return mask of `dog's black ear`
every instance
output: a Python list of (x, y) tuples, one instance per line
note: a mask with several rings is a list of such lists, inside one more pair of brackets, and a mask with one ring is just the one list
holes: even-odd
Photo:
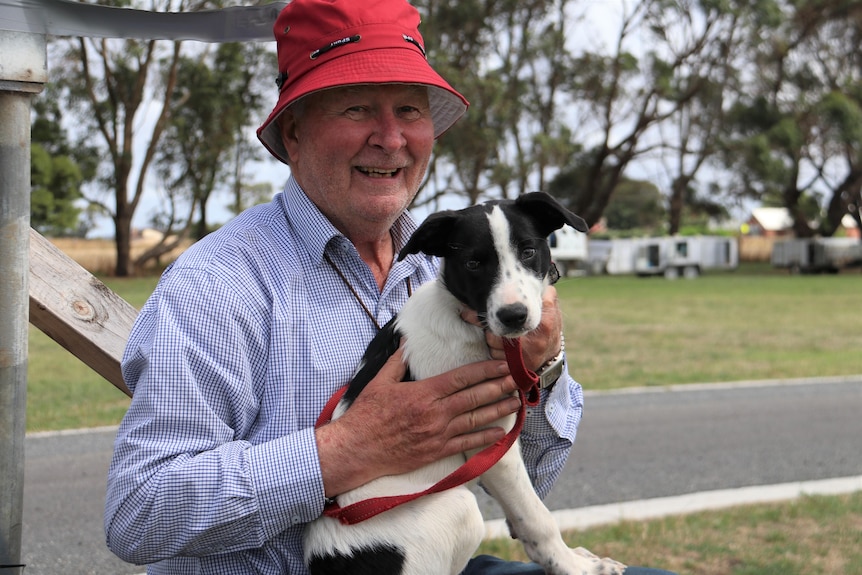
[(444, 257), (451, 230), (457, 219), (454, 211), (446, 210), (430, 215), (413, 234), (399, 253), (398, 260), (403, 260), (407, 255), (422, 252), (428, 255)]
[(584, 220), (564, 207), (552, 196), (544, 192), (532, 192), (519, 196), (515, 201), (515, 205), (527, 213), (534, 219), (543, 235), (547, 236), (553, 231), (561, 228), (566, 224), (581, 232), (588, 232), (588, 226)]

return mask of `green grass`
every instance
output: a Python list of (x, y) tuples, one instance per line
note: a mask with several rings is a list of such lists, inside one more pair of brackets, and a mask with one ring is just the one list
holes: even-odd
[(738, 272), (706, 275), (696, 280), (667, 281), (662, 278), (608, 277), (564, 279), (557, 285), (565, 320), (567, 351), (572, 375), (587, 389), (610, 389), (624, 387), (822, 376), (854, 375), (861, 372), (857, 351), (862, 348), (862, 332), (858, 323), (858, 304), (862, 289), (862, 277), (859, 273), (830, 276), (791, 276), (780, 274)]
[[(808, 496), (790, 502), (736, 507), (727, 510), (706, 512), (642, 522), (625, 522), (610, 526), (565, 534), (567, 542), (571, 547), (582, 546), (598, 555), (611, 557), (628, 564), (663, 568), (689, 575), (862, 575), (862, 492), (840, 496)], [(492, 540), (484, 543), (479, 551), (513, 560), (526, 560), (520, 543), (510, 540)]]
[[(696, 280), (667, 281), (662, 278), (608, 277), (565, 278), (557, 285), (566, 322), (566, 341), (571, 373), (588, 390), (641, 386), (801, 377), (851, 375), (860, 373), (858, 349), (862, 349), (862, 331), (859, 327), (858, 306), (862, 288), (862, 274), (852, 273), (830, 276), (790, 276), (763, 266), (748, 266), (733, 273), (708, 274)], [(30, 336), (27, 429), (32, 431), (117, 424), (127, 406), (129, 399), (33, 327)], [(141, 307), (155, 286), (157, 277), (134, 279), (106, 279), (106, 283), (134, 306)]]
[[(27, 431), (68, 429), (118, 424), (129, 405), (129, 398), (36, 328), (30, 325), (29, 333), (27, 416)], [(157, 276), (130, 279), (104, 278), (105, 283), (130, 303), (139, 309), (152, 292), (157, 282)]]

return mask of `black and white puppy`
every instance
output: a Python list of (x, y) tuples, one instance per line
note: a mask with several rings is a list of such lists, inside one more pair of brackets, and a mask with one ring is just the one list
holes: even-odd
[[(483, 329), (462, 320), (460, 313), (465, 306), (477, 311), (490, 332), (505, 338), (518, 338), (540, 325), (543, 292), (550, 283), (552, 265), (547, 236), (565, 224), (586, 232), (586, 223), (547, 194), (536, 191), (513, 200), (495, 201), (461, 210), (435, 213), (420, 226), (398, 256), (422, 252), (444, 258), (438, 280), (421, 286), (371, 343), (352, 382), (334, 412), (333, 419), (343, 413), (404, 339), (404, 359), (414, 380), (428, 378), (463, 365), (490, 358)], [(325, 515), (307, 526), (304, 536), (304, 554), (313, 575), (345, 574), (455, 575), (461, 572), (484, 536), (484, 523), (474, 495), (466, 485), (423, 497), (356, 524), (346, 525)], [(527, 554), (550, 574), (620, 574), (625, 567), (613, 560), (601, 559), (582, 549), (568, 549), (553, 518), (535, 492), (525, 469), (517, 442), (480, 480), (484, 488), (501, 504), (512, 531), (524, 545)], [(462, 465), (469, 454), (458, 454), (404, 475), (383, 477), (336, 498), (340, 507), (375, 497), (421, 492)], [(510, 430), (515, 422), (514, 414), (494, 424)]]

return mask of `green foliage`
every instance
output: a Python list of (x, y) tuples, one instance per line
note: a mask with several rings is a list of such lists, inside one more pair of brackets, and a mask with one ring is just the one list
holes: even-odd
[(446, 0), (442, 2), (418, 2), (417, 6), (424, 15), (422, 29), (430, 62), (470, 100), (471, 108), (466, 116), (438, 141), (431, 177), (438, 187), (465, 195), (471, 203), (490, 197), (510, 197), (544, 185), (545, 171), (560, 164), (563, 151), (578, 147), (565, 140), (570, 133), (559, 115), (560, 99), (555, 95), (564, 92), (573, 68), (566, 47), (565, 23), (560, 17), (566, 2), (549, 1), (521, 2), (509, 0), (502, 2)]
[(82, 186), (95, 177), (96, 162), (92, 150), (85, 146), (76, 146), (69, 142), (66, 131), (63, 126), (63, 116), (56, 87), (50, 84), (41, 96), (32, 100), (33, 118), (31, 128), (31, 226), (43, 234), (53, 236), (85, 235), (90, 228), (90, 220), (80, 218), (86, 205), (83, 201)]
[(862, 146), (862, 101), (841, 92), (831, 91), (822, 98), (815, 108), (817, 112), (823, 120), (824, 126), (834, 134), (837, 140), (852, 147)]
[[(799, 232), (805, 233), (810, 202), (820, 202), (821, 213), (809, 233), (832, 233), (843, 215), (862, 203), (856, 175), (861, 169), (862, 73), (858, 55), (860, 2), (843, 0), (699, 0), (695, 2), (644, 0), (622, 3), (619, 10), (588, 10), (576, 0), (417, 0), (429, 62), (473, 103), (465, 118), (439, 139), (426, 186), (417, 202), (431, 202), (444, 192), (461, 194), (471, 202), (492, 197), (509, 197), (538, 188), (570, 188), (573, 165), (580, 170), (572, 206), (592, 224), (604, 216), (622, 182), (636, 174), (659, 174), (652, 183), (669, 196), (668, 227), (676, 230), (704, 212), (689, 202), (735, 205), (740, 198), (776, 201), (798, 215)], [(144, 41), (117, 41), (104, 44), (104, 51), (88, 41), (74, 41), (60, 72), (66, 88), (63, 110), (74, 110), (86, 135), (105, 139), (104, 150), (90, 157), (111, 159), (101, 187), (116, 192), (116, 222), (129, 222), (144, 187), (133, 189), (130, 131), (140, 125), (141, 102), (170, 102), (172, 121), (159, 157), (170, 201), (191, 206), (188, 214), (161, 213), (160, 222), (200, 219), (200, 234), (205, 230), (210, 193), (231, 190), (235, 209), (249, 203), (241, 197), (250, 187), (241, 174), (230, 183), (225, 168), (243, 165), (249, 146), (234, 125), (251, 123), (257, 104), (267, 99), (249, 77), (270, 79), (271, 55), (227, 45), (192, 54), (186, 46)], [(156, 61), (165, 64), (160, 86), (152, 86)], [(171, 87), (171, 64), (180, 56), (176, 90)], [(681, 194), (688, 187), (709, 192), (710, 198)], [(86, 181), (90, 170), (74, 153)], [(194, 8), (224, 5), (207, 0)], [(603, 18), (598, 28), (589, 18)]]
[(785, 150), (790, 154), (794, 154), (802, 145), (805, 140), (805, 135), (797, 117), (786, 116), (769, 128), (767, 135), (771, 144)]
[[(64, 66), (54, 66), (52, 78), (62, 97), (61, 106), (65, 113), (74, 114), (79, 142), (78, 148), (99, 148), (92, 156), (100, 176), (87, 191), (93, 204), (99, 206), (114, 222), (117, 247), (116, 276), (129, 276), (148, 258), (158, 257), (160, 248), (148, 251), (138, 263), (131, 260), (132, 224), (137, 208), (144, 203), (144, 196), (152, 192), (153, 167), (171, 118), (183, 115), (183, 96), (200, 87), (206, 103), (213, 96), (220, 100), (236, 91), (235, 78), (262, 77), (261, 66), (272, 64), (272, 59), (262, 57), (265, 48), (255, 43), (247, 43), (240, 50), (257, 51), (247, 60), (227, 55), (228, 48), (212, 48), (225, 55), (221, 70), (235, 72), (236, 76), (221, 76), (221, 90), (213, 91), (211, 86), (185, 85), (186, 79), (177, 72), (182, 58), (191, 79), (203, 78), (199, 70), (194, 70), (191, 61), (214, 45), (188, 42), (145, 39), (117, 39), (97, 40), (82, 38), (54, 40), (50, 46), (52, 56), (63, 62)], [(154, 2), (143, 6), (135, 0), (103, 0), (104, 4), (115, 6), (133, 5), (159, 12), (204, 10), (223, 7), (226, 3), (219, 0), (205, 0), (179, 4), (170, 0)], [(156, 217), (173, 223), (190, 221), (192, 215), (179, 213), (181, 209), (193, 210), (194, 205), (183, 204), (180, 191), (189, 191), (191, 185), (182, 190), (169, 189), (164, 196), (165, 208)], [(260, 99), (250, 97), (256, 92), (245, 85), (244, 109), (248, 112), (244, 126), (255, 123)], [(214, 142), (221, 146), (221, 137), (228, 134), (223, 131), (234, 114), (211, 115)], [(181, 169), (170, 171), (165, 182), (175, 182)], [(200, 177), (200, 191), (211, 188)], [(206, 228), (206, 214), (201, 213), (202, 228)], [(198, 133), (192, 126), (182, 135)], [(224, 166), (233, 163), (222, 156)], [(241, 191), (242, 181), (232, 187)], [(242, 157), (250, 157), (245, 146)], [(270, 84), (272, 76), (268, 73), (265, 80)]]
[(758, 2), (747, 22), (749, 42), (747, 46), (750, 81), (741, 87), (728, 116), (727, 130), (722, 136), (725, 151), (723, 164), (730, 169), (726, 189), (788, 208), (795, 217), (795, 232), (802, 235), (831, 234), (838, 228), (841, 218), (862, 202), (857, 175), (862, 167), (862, 148), (859, 144), (862, 100), (859, 88), (862, 78), (858, 64), (858, 51), (860, 3), (841, 0), (812, 1), (801, 0), (784, 2)]
[(32, 144), (31, 149), (31, 226), (42, 234), (52, 236), (63, 236), (75, 234), (78, 230), (81, 208), (76, 205), (76, 201), (82, 197), (79, 188), (83, 179), (79, 168), (70, 157), (65, 155), (52, 157), (40, 144)]
[(659, 189), (650, 182), (634, 180), (623, 180), (615, 189), (612, 197), (605, 211), (608, 227), (612, 229), (627, 230), (638, 228), (652, 229), (655, 233), (659, 231), (665, 215), (664, 199)]
[[(241, 197), (247, 186), (240, 176), (231, 186), (226, 184), (235, 173), (236, 155), (245, 151), (242, 145), (242, 131), (262, 108), (263, 99), (258, 90), (256, 79), (261, 73), (262, 49), (254, 44), (226, 43), (217, 46), (214, 53), (179, 58), (177, 76), (180, 80), (180, 88), (173, 93), (172, 114), (158, 157), (159, 170), (169, 187), (168, 193), (174, 197), (183, 196), (186, 202), (198, 208), (200, 216), (195, 237), (201, 237), (207, 233), (207, 208), (211, 195), (218, 189), (235, 191), (234, 206), (246, 203)], [(162, 217), (167, 221), (175, 220), (172, 213)]]
[[(603, 210), (608, 228), (616, 231), (638, 230), (656, 233), (660, 230), (666, 214), (665, 200), (660, 190), (652, 182), (622, 178), (614, 187), (607, 207)], [(590, 187), (593, 183), (591, 172), (594, 166), (595, 157), (593, 152), (574, 156), (571, 165), (557, 174), (546, 187), (546, 191), (566, 205), (578, 212), (577, 206), (589, 201), (591, 191)]]

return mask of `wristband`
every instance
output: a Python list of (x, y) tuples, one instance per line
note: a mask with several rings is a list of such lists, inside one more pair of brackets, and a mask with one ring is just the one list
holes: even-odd
[(564, 366), (565, 352), (565, 341), (564, 336), (561, 332), (561, 348), (559, 353), (553, 358), (540, 367), (536, 373), (539, 377), (539, 387), (542, 389), (550, 389), (556, 382), (562, 374)]

